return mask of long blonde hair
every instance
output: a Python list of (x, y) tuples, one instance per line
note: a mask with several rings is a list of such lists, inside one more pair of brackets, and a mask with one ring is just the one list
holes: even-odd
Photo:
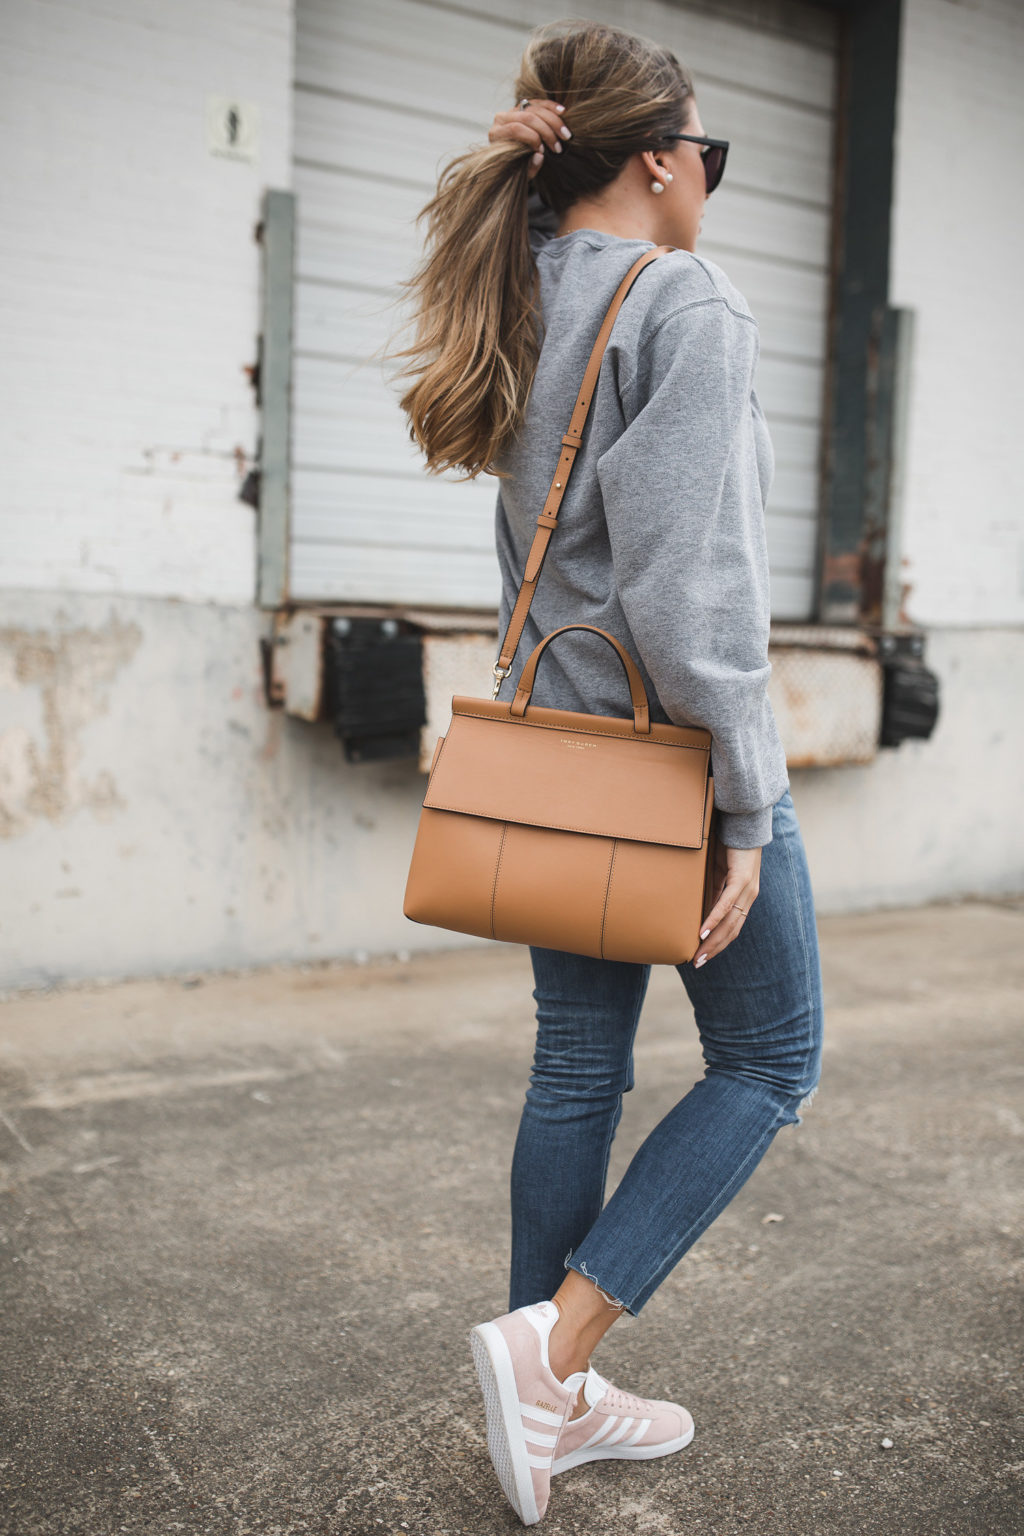
[[(440, 174), (436, 193), (416, 218), (428, 221), (423, 262), (401, 286), (412, 296), (413, 344), (387, 355), (414, 359), (398, 375), (415, 379), (399, 402), (409, 421), (409, 435), (423, 450), (431, 474), (458, 468), (471, 480), (483, 471), (503, 477), (494, 462), (519, 430), (537, 365), (543, 334), (538, 274), (528, 238), (529, 144), (504, 141), (470, 149), (449, 161)], [(546, 152), (535, 181), (543, 201), (560, 216), (581, 197), (593, 195), (614, 180), (632, 153), (668, 147), (667, 135), (685, 128), (693, 92), (692, 77), (671, 52), (646, 39), (604, 24), (567, 20), (539, 27), (530, 35), (515, 82), (515, 98), (548, 98), (564, 104), (572, 132), (560, 155)]]

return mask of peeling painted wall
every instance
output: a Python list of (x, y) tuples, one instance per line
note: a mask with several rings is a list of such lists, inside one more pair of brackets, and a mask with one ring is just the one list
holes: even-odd
[[(25, 594), (12, 598), (0, 646), (0, 761), (24, 765), (0, 784), (5, 894), (0, 906), (0, 985), (37, 985), (69, 977), (145, 975), (481, 942), (406, 920), (401, 905), (425, 780), (414, 762), (347, 764), (330, 727), (294, 720), (264, 707), (257, 641), (266, 621), (250, 610), (147, 600)], [(793, 794), (804, 829), (821, 911), (909, 903), (965, 891), (1000, 892), (1017, 888), (1024, 863), (1024, 819), (1017, 816), (1024, 716), (995, 714), (984, 686), (997, 658), (1024, 674), (1024, 636), (1016, 631), (936, 631), (932, 659), (943, 680), (947, 709), (934, 739), (883, 753), (871, 765), (792, 771)]]
[(7, 601), (9, 622), (0, 638), (0, 761), (17, 765), (0, 785), (6, 894), (0, 904), (0, 983), (39, 984), (69, 976), (126, 975), (321, 957), (410, 943), (395, 887), (415, 831), (422, 781), (413, 763), (348, 765), (328, 726), (308, 726), (264, 707), (258, 641), (266, 620), (251, 610), (147, 600), (21, 594)]
[(11, 838), (24, 832), (38, 818), (58, 826), (79, 809), (87, 809), (102, 822), (109, 822), (115, 809), (123, 807), (113, 768), (101, 769), (91, 778), (82, 771), (83, 735), (91, 720), (109, 710), (110, 687), (141, 643), (141, 631), (136, 624), (123, 624), (112, 614), (99, 629), (0, 629), (0, 692), (14, 695), (12, 715), (24, 714), (26, 719), (6, 722), (0, 738), (0, 838)]

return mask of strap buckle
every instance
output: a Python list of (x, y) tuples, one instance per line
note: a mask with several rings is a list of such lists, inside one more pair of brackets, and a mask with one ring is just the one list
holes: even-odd
[(499, 663), (495, 663), (492, 670), (495, 680), (492, 694), (492, 698), (496, 700), (502, 681), (509, 676), (512, 670), (511, 666), (505, 668), (501, 668)]

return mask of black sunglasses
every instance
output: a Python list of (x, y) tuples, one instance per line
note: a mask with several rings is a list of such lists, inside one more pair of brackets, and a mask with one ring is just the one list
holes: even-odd
[(706, 179), (706, 193), (709, 194), (720, 184), (724, 170), (730, 141), (685, 134), (664, 134), (662, 138), (672, 140), (685, 140), (707, 146), (701, 153)]

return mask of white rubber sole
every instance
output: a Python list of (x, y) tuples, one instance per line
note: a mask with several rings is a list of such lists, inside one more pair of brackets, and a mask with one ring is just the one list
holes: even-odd
[(590, 1449), (582, 1448), (553, 1462), (551, 1472), (552, 1477), (588, 1462), (600, 1459), (644, 1460), (653, 1459), (671, 1454), (684, 1448), (692, 1441), (696, 1426), (692, 1426), (687, 1433), (673, 1440), (656, 1445), (631, 1447), (611, 1445), (606, 1448), (597, 1445)]
[(504, 1336), (494, 1323), (484, 1323), (471, 1329), (470, 1340), (474, 1362), (482, 1391), (486, 1414), (488, 1451), (503, 1492), (524, 1525), (533, 1525), (540, 1521), (522, 1421), (512, 1359)]

